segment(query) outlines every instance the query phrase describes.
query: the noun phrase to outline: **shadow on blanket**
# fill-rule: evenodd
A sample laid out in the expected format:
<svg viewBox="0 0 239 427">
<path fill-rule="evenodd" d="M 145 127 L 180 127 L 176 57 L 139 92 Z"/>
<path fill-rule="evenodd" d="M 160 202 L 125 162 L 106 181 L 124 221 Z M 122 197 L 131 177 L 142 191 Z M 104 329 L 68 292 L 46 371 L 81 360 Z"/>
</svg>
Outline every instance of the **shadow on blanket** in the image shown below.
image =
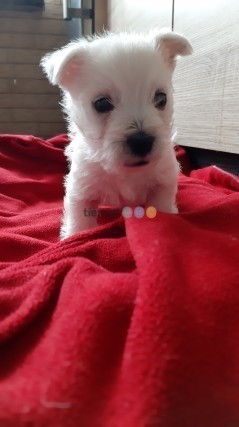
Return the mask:
<svg viewBox="0 0 239 427">
<path fill-rule="evenodd" d="M 0 262 L 0 427 L 29 426 L 78 427 L 238 427 L 239 423 L 239 180 L 213 166 L 192 172 L 184 151 L 178 148 L 178 156 L 184 166 L 184 173 L 180 176 L 178 200 L 180 215 L 160 214 L 154 219 L 127 219 L 110 217 L 111 210 L 104 226 L 58 243 L 63 193 L 62 183 L 66 168 L 63 150 L 67 138 L 63 136 L 46 141 L 31 137 L 8 136 L 0 136 Z"/>
</svg>

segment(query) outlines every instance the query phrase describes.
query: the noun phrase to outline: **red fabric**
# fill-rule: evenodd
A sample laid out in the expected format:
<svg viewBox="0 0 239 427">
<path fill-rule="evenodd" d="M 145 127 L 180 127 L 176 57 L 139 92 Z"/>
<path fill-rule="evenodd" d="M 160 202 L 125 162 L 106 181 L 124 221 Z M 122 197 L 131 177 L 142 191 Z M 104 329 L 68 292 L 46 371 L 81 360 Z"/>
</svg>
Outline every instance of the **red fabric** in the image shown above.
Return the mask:
<svg viewBox="0 0 239 427">
<path fill-rule="evenodd" d="M 180 215 L 160 214 L 154 219 L 129 219 L 117 218 L 92 231 L 83 233 L 61 242 L 57 242 L 62 206 L 62 178 L 66 171 L 63 149 L 67 139 L 63 136 L 45 142 L 33 137 L 1 136 L 0 141 L 0 183 L 1 187 L 0 210 L 0 420 L 1 427 L 198 427 L 239 427 L 239 182 L 237 178 L 214 167 L 196 171 L 180 176 L 178 200 Z M 180 151 L 180 159 L 188 165 L 185 155 Z"/>
</svg>

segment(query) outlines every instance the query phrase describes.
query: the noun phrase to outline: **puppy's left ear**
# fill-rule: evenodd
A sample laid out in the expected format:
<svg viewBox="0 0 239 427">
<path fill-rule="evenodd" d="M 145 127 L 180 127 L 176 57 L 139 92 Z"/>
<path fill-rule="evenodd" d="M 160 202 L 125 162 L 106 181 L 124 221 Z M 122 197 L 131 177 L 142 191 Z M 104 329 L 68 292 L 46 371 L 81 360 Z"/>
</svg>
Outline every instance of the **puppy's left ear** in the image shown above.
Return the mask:
<svg viewBox="0 0 239 427">
<path fill-rule="evenodd" d="M 177 56 L 186 56 L 192 54 L 193 50 L 191 45 L 187 39 L 181 35 L 173 32 L 169 32 L 163 33 L 163 32 L 156 35 L 155 37 L 156 49 L 160 51 L 166 62 L 174 69 L 176 64 L 176 60 Z"/>
</svg>

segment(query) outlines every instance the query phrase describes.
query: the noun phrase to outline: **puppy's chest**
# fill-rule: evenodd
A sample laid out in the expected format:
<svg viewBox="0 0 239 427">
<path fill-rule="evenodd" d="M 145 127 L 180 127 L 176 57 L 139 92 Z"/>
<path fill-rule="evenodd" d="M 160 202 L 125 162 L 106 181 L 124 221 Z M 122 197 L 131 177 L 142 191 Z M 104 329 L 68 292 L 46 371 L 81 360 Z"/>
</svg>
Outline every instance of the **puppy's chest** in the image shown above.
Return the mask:
<svg viewBox="0 0 239 427">
<path fill-rule="evenodd" d="M 148 194 L 150 187 L 145 179 L 143 180 L 138 177 L 128 176 L 130 177 L 120 177 L 109 179 L 106 184 L 104 188 L 103 197 L 103 202 L 109 205 L 112 205 L 116 207 L 121 207 L 127 205 L 135 205 L 135 204 L 143 206 L 146 202 Z"/>
<path fill-rule="evenodd" d="M 120 194 L 123 202 L 127 204 L 136 204 L 143 205 L 146 203 L 147 193 L 147 186 L 143 184 L 139 186 L 139 183 L 133 182 L 134 183 L 128 182 L 124 184 L 119 186 Z"/>
</svg>

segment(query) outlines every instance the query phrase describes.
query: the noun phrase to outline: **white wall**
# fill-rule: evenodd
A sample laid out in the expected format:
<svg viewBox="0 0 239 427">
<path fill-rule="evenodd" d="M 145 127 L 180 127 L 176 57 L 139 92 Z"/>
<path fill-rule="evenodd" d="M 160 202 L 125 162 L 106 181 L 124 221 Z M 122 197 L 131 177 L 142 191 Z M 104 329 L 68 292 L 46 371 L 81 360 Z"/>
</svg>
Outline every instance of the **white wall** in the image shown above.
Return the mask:
<svg viewBox="0 0 239 427">
<path fill-rule="evenodd" d="M 192 56 L 185 58 L 180 58 L 175 73 L 174 81 L 175 95 L 175 121 L 178 128 L 178 143 L 185 145 L 230 152 L 239 153 L 239 0 L 175 0 L 174 21 L 174 29 L 189 38 L 194 48 L 194 52 Z M 112 31 L 118 31 L 131 29 L 145 31 L 157 25 L 170 27 L 172 22 L 172 0 L 109 0 L 109 26 Z"/>
</svg>

